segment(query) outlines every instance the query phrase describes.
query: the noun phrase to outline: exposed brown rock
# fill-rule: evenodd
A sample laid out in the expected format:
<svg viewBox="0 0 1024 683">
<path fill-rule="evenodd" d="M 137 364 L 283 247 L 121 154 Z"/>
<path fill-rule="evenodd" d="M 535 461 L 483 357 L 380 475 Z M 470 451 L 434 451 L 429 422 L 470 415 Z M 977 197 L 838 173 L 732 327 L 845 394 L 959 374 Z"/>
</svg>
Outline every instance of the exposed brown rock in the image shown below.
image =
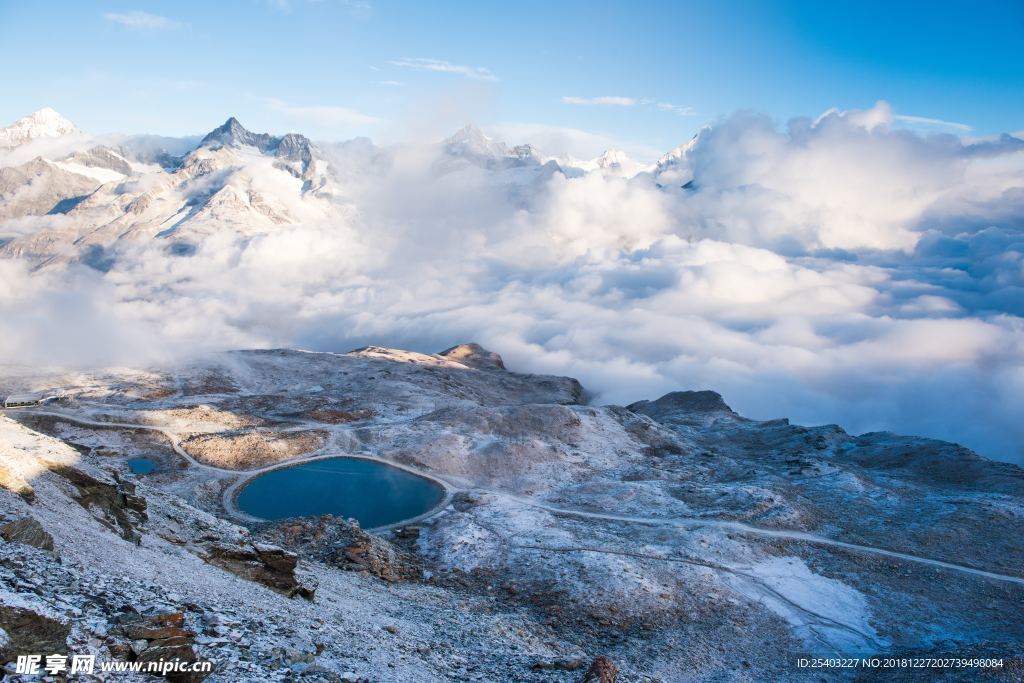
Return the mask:
<svg viewBox="0 0 1024 683">
<path fill-rule="evenodd" d="M 274 463 L 317 451 L 326 443 L 327 432 L 313 430 L 297 432 L 275 432 L 259 431 L 198 435 L 185 440 L 181 445 L 190 455 L 205 463 L 228 469 L 246 469 Z"/>
<path fill-rule="evenodd" d="M 441 352 L 439 355 L 479 370 L 506 370 L 503 361 L 499 354 L 485 349 L 478 344 L 471 342 L 457 345 Z"/>
<path fill-rule="evenodd" d="M 351 571 L 365 571 L 390 582 L 418 580 L 421 576 L 419 559 L 385 539 L 363 531 L 355 520 L 336 519 L 328 514 L 313 520 L 290 520 L 266 531 L 269 537 L 303 554 Z M 415 532 L 404 531 L 406 538 Z"/>
<path fill-rule="evenodd" d="M 212 543 L 203 547 L 201 556 L 209 563 L 222 568 L 242 578 L 262 584 L 289 597 L 298 596 L 312 600 L 316 588 L 301 583 L 295 574 L 298 558 L 296 554 L 275 546 L 260 544 L 248 546 L 239 546 L 217 543 Z"/>
<path fill-rule="evenodd" d="M 185 614 L 179 611 L 152 615 L 134 615 L 123 617 L 115 633 L 130 640 L 131 644 L 127 646 L 127 652 L 122 647 L 120 651 L 128 660 L 145 662 L 172 661 L 193 663 L 201 660 L 197 655 L 194 648 L 195 633 L 184 628 Z M 164 674 L 165 678 L 176 683 L 197 683 L 207 676 L 209 672 L 187 671 L 189 672 L 174 671 Z"/>
<path fill-rule="evenodd" d="M 135 493 L 135 485 L 129 481 L 121 480 L 115 471 L 112 475 L 112 481 L 103 481 L 74 467 L 60 467 L 53 470 L 74 485 L 78 492 L 74 499 L 104 525 L 127 540 L 138 543 L 141 535 L 134 528 L 147 519 L 145 499 Z"/>
<path fill-rule="evenodd" d="M 6 542 L 28 545 L 45 550 L 54 550 L 54 539 L 35 518 L 20 518 L 7 523 L 0 527 L 0 535 Z"/>
<path fill-rule="evenodd" d="M 611 659 L 605 656 L 598 656 L 592 663 L 589 669 L 581 680 L 581 683 L 615 683 L 619 670 L 617 666 L 613 663 Z"/>
<path fill-rule="evenodd" d="M 0 660 L 4 663 L 14 661 L 19 654 L 35 654 L 64 653 L 67 648 L 66 640 L 70 632 L 71 624 L 41 613 L 27 606 L 15 605 L 0 605 L 0 628 L 7 634 L 7 638 L 0 646 Z"/>
</svg>

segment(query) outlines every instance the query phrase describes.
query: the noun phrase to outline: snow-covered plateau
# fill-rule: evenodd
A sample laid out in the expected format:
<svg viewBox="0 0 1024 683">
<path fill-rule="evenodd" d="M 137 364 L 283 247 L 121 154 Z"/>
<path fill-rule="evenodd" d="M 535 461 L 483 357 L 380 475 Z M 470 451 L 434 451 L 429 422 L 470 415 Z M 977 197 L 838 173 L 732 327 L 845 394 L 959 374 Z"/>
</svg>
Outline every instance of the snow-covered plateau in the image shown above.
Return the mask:
<svg viewBox="0 0 1024 683">
<path fill-rule="evenodd" d="M 212 681 L 580 681 L 618 668 L 618 681 L 807 681 L 799 657 L 1000 656 L 1005 668 L 984 673 L 999 681 L 1020 676 L 1024 589 L 1024 471 L 952 444 L 888 433 L 849 434 L 837 425 L 811 427 L 742 418 L 713 391 L 681 391 L 627 406 L 591 405 L 576 379 L 508 371 L 498 355 L 468 343 L 436 355 L 370 347 L 343 354 L 285 350 L 223 352 L 180 364 L 86 372 L 6 366 L 0 376 L 0 394 L 52 397 L 42 405 L 8 410 L 0 420 L 0 653 L 35 649 L 94 655 L 100 660 L 169 657 L 213 661 Z M 350 521 L 325 517 L 254 523 L 237 515 L 232 500 L 240 484 L 268 467 L 346 453 L 393 463 L 443 482 L 449 494 L 439 509 L 412 524 L 367 533 Z M 886 680 L 884 671 L 831 671 L 831 679 Z M 156 463 L 152 474 L 133 476 L 127 462 L 142 456 Z M 978 680 L 974 671 L 944 671 L 949 680 Z M 317 435 L 270 449 L 285 436 Z"/>
</svg>

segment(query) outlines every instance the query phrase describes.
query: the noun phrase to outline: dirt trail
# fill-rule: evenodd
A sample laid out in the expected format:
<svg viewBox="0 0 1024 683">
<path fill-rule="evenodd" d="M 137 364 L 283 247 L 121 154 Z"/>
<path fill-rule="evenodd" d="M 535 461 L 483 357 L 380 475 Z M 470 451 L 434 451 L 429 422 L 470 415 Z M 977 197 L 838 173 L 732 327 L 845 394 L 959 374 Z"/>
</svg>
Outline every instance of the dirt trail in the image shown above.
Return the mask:
<svg viewBox="0 0 1024 683">
<path fill-rule="evenodd" d="M 1024 585 L 1024 577 L 1001 574 L 976 568 L 889 549 L 846 542 L 802 531 L 763 528 L 735 521 L 683 517 L 669 518 L 602 513 L 556 507 L 500 491 L 471 488 L 507 498 L 527 506 L 547 511 L 553 514 L 626 523 L 684 528 L 714 527 L 751 535 L 800 541 L 820 546 L 833 547 L 897 559 L 989 579 Z M 202 469 L 241 476 L 241 480 L 233 487 L 252 476 L 312 458 L 308 455 L 250 470 L 228 470 L 199 462 L 181 448 L 175 435 L 170 431 L 158 426 L 129 423 L 97 421 L 56 411 L 26 410 L 30 414 L 51 416 L 84 425 L 111 428 L 141 429 L 157 432 L 167 438 L 175 452 L 194 466 Z M 315 428 L 345 431 L 353 427 L 308 422 L 293 429 Z M 452 492 L 461 488 L 437 476 Z"/>
</svg>

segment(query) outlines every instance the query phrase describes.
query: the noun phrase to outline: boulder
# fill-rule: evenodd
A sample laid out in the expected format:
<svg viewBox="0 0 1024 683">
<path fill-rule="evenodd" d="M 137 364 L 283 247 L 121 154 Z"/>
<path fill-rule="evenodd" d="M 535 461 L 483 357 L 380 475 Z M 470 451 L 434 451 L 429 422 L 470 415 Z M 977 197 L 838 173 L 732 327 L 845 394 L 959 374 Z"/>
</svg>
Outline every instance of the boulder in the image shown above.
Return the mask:
<svg viewBox="0 0 1024 683">
<path fill-rule="evenodd" d="M 315 593 L 315 587 L 302 584 L 296 576 L 297 555 L 282 548 L 264 544 L 242 545 L 232 545 L 220 543 L 211 543 L 201 548 L 200 555 L 209 563 L 222 568 L 242 578 L 262 584 L 289 597 L 298 596 L 311 600 Z"/>
<path fill-rule="evenodd" d="M 19 543 L 50 551 L 54 550 L 54 539 L 35 518 L 20 518 L 7 523 L 0 527 L 0 537 L 10 543 Z"/>
<path fill-rule="evenodd" d="M 63 653 L 67 651 L 67 639 L 72 625 L 41 606 L 37 607 L 29 603 L 19 601 L 0 605 L 0 634 L 6 633 L 6 638 L 0 638 L 0 659 L 4 663 L 15 661 L 18 655 Z"/>
<path fill-rule="evenodd" d="M 592 663 L 590 667 L 581 680 L 581 683 L 615 683 L 619 670 L 610 658 L 603 656 L 598 656 Z"/>
<path fill-rule="evenodd" d="M 154 662 L 168 662 L 172 661 L 192 663 L 202 661 L 195 652 L 195 633 L 185 628 L 185 612 L 177 611 L 148 615 L 132 614 L 121 617 L 114 633 L 129 640 L 129 646 L 117 649 L 131 661 Z M 207 677 L 210 672 L 192 671 L 169 671 L 163 674 L 165 678 L 176 683 L 196 683 Z"/>
</svg>

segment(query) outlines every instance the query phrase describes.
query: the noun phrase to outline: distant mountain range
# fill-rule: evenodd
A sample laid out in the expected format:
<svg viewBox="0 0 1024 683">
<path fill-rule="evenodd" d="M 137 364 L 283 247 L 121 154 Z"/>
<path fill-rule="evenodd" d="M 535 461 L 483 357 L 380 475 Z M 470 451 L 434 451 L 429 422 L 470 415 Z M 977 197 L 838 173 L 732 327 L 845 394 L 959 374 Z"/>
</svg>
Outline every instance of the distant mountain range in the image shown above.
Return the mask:
<svg viewBox="0 0 1024 683">
<path fill-rule="evenodd" d="M 277 225 L 330 220 L 355 213 L 348 186 L 389 163 L 391 152 L 364 139 L 335 144 L 328 154 L 300 133 L 279 136 L 249 131 L 233 116 L 181 152 L 155 145 L 152 139 L 125 138 L 99 143 L 55 111 L 47 107 L 0 130 L 0 257 L 19 257 L 38 269 L 79 262 L 101 270 L 109 269 L 120 245 L 141 240 L 166 240 L 170 255 L 190 254 L 207 235 L 232 230 L 244 236 L 269 230 Z M 547 156 L 528 143 L 509 147 L 470 124 L 438 144 L 434 172 L 441 175 L 472 166 L 492 175 L 492 182 L 514 188 L 545 182 L 555 173 L 571 177 L 591 173 L 680 187 L 687 182 L 687 144 L 668 153 L 656 165 L 644 165 L 611 148 L 594 160 Z"/>
</svg>

